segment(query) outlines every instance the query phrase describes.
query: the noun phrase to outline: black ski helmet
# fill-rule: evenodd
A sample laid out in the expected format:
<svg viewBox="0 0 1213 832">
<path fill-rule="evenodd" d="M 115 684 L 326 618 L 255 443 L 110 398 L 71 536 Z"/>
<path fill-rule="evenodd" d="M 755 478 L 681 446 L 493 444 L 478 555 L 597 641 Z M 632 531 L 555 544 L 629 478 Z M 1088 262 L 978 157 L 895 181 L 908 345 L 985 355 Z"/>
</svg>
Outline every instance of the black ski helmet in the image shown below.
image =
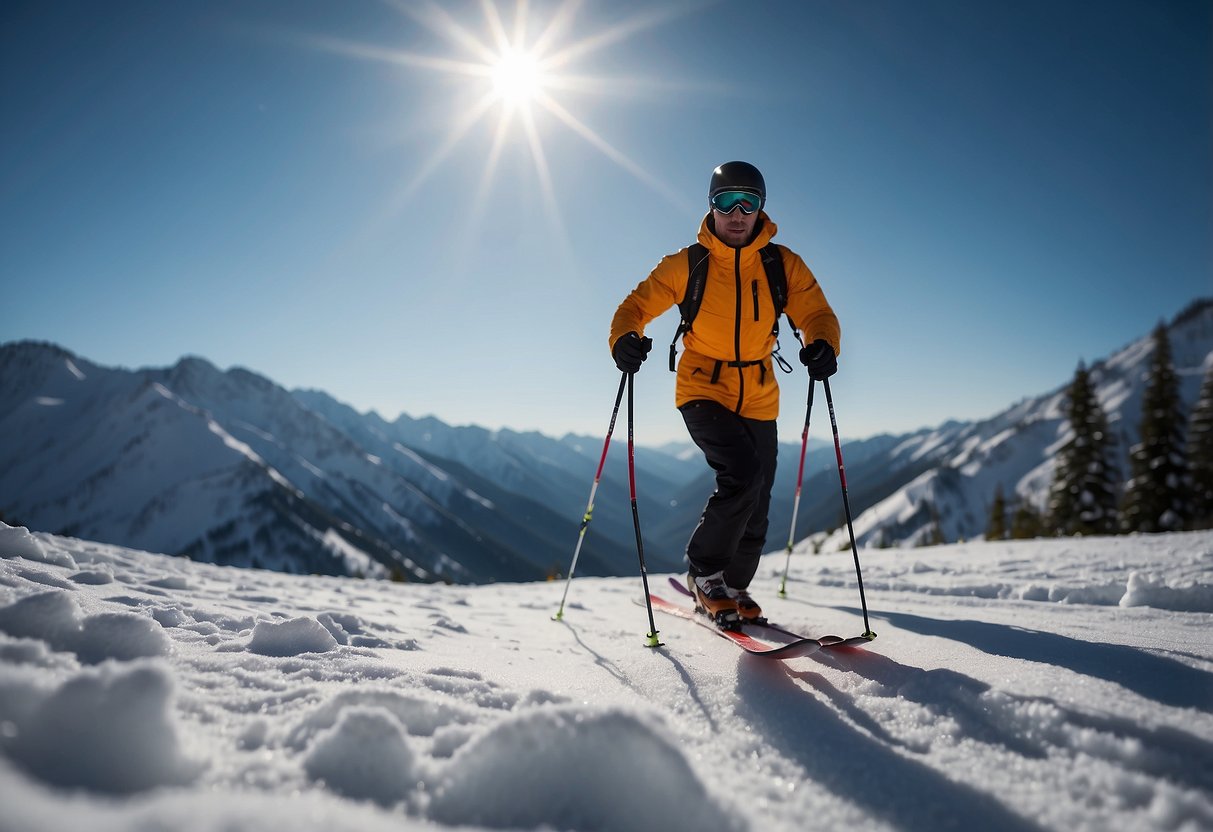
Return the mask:
<svg viewBox="0 0 1213 832">
<path fill-rule="evenodd" d="M 712 173 L 709 190 L 709 201 L 719 193 L 731 190 L 743 191 L 757 194 L 760 198 L 760 209 L 765 203 L 766 193 L 765 182 L 761 173 L 754 165 L 743 161 L 731 161 L 720 165 Z"/>
</svg>

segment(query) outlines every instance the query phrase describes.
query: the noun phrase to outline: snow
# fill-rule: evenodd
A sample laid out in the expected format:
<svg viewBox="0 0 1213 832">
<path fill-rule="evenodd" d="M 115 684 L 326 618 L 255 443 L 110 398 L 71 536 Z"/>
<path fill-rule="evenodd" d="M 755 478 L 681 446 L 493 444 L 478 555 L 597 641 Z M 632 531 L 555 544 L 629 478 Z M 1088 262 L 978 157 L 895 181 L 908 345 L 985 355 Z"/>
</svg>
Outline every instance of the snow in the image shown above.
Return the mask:
<svg viewBox="0 0 1213 832">
<path fill-rule="evenodd" d="M 345 564 L 346 569 L 349 574 L 356 574 L 371 577 L 386 577 L 388 571 L 369 555 L 346 540 L 335 529 L 329 528 L 320 538 L 324 546 Z"/>
<path fill-rule="evenodd" d="M 0 829 L 7 830 L 380 830 L 394 829 L 722 830 L 1209 830 L 1213 820 L 1213 532 L 964 544 L 861 552 L 873 645 L 777 662 L 749 657 L 696 624 L 657 614 L 663 648 L 645 647 L 648 624 L 637 577 L 576 579 L 561 622 L 553 621 L 563 583 L 442 586 L 303 576 L 217 566 L 0 525 Z M 786 555 L 767 555 L 752 589 L 772 617 L 796 631 L 853 635 L 864 627 L 850 552 L 810 555 L 799 548 L 792 555 L 787 600 L 775 597 Z M 652 574 L 653 590 L 670 596 L 665 575 Z"/>
<path fill-rule="evenodd" d="M 76 380 L 81 381 L 85 380 L 87 377 L 76 365 L 71 359 L 65 359 L 65 364 L 66 368 Z"/>
<path fill-rule="evenodd" d="M 330 632 L 315 618 L 299 617 L 280 622 L 262 621 L 255 626 L 247 649 L 251 652 L 268 656 L 294 656 L 306 653 L 325 653 L 337 647 L 337 642 Z"/>
<path fill-rule="evenodd" d="M 984 534 L 989 524 L 989 513 L 996 488 L 1041 510 L 1048 502 L 1057 453 L 1074 436 L 1065 414 L 1066 392 L 1065 388 L 1024 401 L 980 422 L 953 422 L 900 439 L 883 465 L 889 471 L 933 463 L 931 469 L 857 512 L 854 523 L 857 542 L 862 548 L 887 544 L 911 547 L 931 538 L 936 526 L 946 540 L 960 540 Z M 1115 441 L 1111 460 L 1123 479 L 1130 473 L 1128 452 L 1137 441 L 1143 400 L 1155 347 L 1152 336 L 1145 336 L 1090 367 L 1090 379 Z M 1205 367 L 1213 358 L 1213 305 L 1203 303 L 1169 327 L 1173 365 L 1185 414 L 1196 400 Z M 827 552 L 850 547 L 846 529 L 839 529 L 822 543 Z M 849 455 L 848 442 L 842 452 Z"/>
<path fill-rule="evenodd" d="M 414 753 L 409 748 L 400 722 L 388 711 L 382 708 L 367 708 L 352 706 L 342 711 L 333 727 L 317 736 L 304 759 L 304 768 L 308 776 L 338 794 L 355 799 L 369 799 L 385 807 L 406 800 L 417 781 Z"/>
<path fill-rule="evenodd" d="M 276 482 L 302 496 L 302 492 L 298 491 L 291 483 L 271 466 L 267 466 L 258 454 L 247 444 L 236 439 L 212 419 L 207 419 L 207 428 L 213 433 L 219 437 L 225 446 L 235 451 L 259 467 L 264 467 L 271 478 Z"/>
</svg>

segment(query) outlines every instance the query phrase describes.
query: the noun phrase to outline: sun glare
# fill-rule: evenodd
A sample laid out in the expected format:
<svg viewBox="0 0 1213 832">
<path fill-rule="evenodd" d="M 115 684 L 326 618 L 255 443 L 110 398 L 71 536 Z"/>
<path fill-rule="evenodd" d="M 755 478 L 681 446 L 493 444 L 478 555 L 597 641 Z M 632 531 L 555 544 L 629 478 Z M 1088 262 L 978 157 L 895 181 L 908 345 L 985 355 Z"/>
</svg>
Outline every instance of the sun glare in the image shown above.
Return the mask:
<svg viewBox="0 0 1213 832">
<path fill-rule="evenodd" d="M 544 75 L 538 59 L 529 53 L 511 48 L 501 54 L 492 68 L 491 76 L 493 88 L 499 98 L 509 105 L 526 105 L 536 98 L 544 87 Z"/>
<path fill-rule="evenodd" d="M 448 54 L 423 54 L 327 38 L 311 38 L 314 46 L 360 59 L 390 63 L 410 71 L 434 72 L 467 80 L 472 98 L 453 109 L 447 133 L 392 201 L 395 207 L 406 205 L 419 188 L 438 170 L 475 125 L 497 116 L 481 180 L 469 218 L 481 215 L 500 159 L 511 138 L 525 143 L 532 161 L 536 181 L 554 227 L 561 229 L 555 189 L 540 130 L 559 123 L 619 166 L 683 210 L 687 203 L 657 176 L 645 170 L 576 116 L 570 106 L 572 96 L 608 93 L 616 96 L 645 86 L 646 80 L 593 77 L 571 71 L 576 60 L 625 40 L 640 31 L 663 23 L 686 11 L 652 8 L 577 40 L 570 35 L 579 0 L 563 0 L 546 21 L 533 19 L 528 0 L 517 0 L 508 27 L 494 0 L 479 0 L 485 30 L 480 34 L 452 14 L 449 4 L 425 0 L 385 0 L 448 43 Z M 540 121 L 535 117 L 539 112 L 552 118 Z"/>
</svg>

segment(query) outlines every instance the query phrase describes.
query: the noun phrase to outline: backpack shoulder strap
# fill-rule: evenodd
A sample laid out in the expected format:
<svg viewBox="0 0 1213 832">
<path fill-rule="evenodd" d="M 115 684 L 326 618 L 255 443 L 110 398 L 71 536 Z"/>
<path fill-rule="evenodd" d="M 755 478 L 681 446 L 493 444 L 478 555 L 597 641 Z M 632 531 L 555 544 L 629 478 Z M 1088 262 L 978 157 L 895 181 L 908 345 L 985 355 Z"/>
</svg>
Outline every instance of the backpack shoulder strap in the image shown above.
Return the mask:
<svg viewBox="0 0 1213 832">
<path fill-rule="evenodd" d="M 776 321 L 786 308 L 787 298 L 787 283 L 781 248 L 778 244 L 771 243 L 760 250 L 760 254 L 766 274 L 772 299 L 774 303 Z"/>
<path fill-rule="evenodd" d="M 687 248 L 688 260 L 688 281 L 686 291 L 682 300 L 679 304 L 683 324 L 689 329 L 695 318 L 702 302 L 705 288 L 708 268 L 709 252 L 702 244 L 695 242 Z"/>
<path fill-rule="evenodd" d="M 703 299 L 708 271 L 709 251 L 701 244 L 697 242 L 687 247 L 688 265 L 688 278 L 686 290 L 683 298 L 678 305 L 682 317 L 670 346 L 669 369 L 675 371 L 676 349 L 677 339 L 690 330 Z"/>
<path fill-rule="evenodd" d="M 784 314 L 787 305 L 788 293 L 786 273 L 782 255 L 782 247 L 775 243 L 771 243 L 760 250 L 760 254 L 766 274 L 772 299 L 775 307 L 775 323 L 773 332 L 778 338 L 779 317 Z M 795 323 L 789 316 L 788 320 L 794 334 L 799 339 L 800 335 Z"/>
</svg>

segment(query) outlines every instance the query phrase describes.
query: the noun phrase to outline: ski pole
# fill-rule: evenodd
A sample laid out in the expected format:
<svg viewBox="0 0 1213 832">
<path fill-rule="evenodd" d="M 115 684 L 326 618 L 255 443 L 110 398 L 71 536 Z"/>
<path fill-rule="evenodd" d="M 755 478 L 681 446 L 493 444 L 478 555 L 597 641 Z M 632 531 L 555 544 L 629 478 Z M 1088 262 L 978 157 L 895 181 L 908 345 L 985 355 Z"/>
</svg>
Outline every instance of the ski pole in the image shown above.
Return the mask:
<svg viewBox="0 0 1213 832">
<path fill-rule="evenodd" d="M 810 377 L 808 388 L 806 415 L 802 436 L 802 446 L 797 477 L 790 530 L 786 551 L 785 569 L 782 578 L 778 594 L 782 599 L 787 597 L 786 586 L 797 521 L 799 503 L 801 498 L 804 467 L 809 433 L 811 410 L 813 401 L 815 382 Z"/>
<path fill-rule="evenodd" d="M 564 592 L 558 612 L 553 616 L 553 620 L 562 621 L 565 603 L 588 526 L 592 518 L 592 514 L 596 493 L 599 486 L 608 451 L 628 376 L 627 372 L 622 374 L 609 425 L 604 442 L 602 453 L 591 489 L 586 509 L 581 522 L 577 541 Z"/>
<path fill-rule="evenodd" d="M 650 630 L 647 635 L 646 647 L 658 647 L 663 645 L 658 638 L 658 631 L 655 624 L 649 591 L 642 539 L 639 521 L 635 480 L 634 445 L 633 384 L 634 374 L 627 374 L 628 410 L 628 464 L 631 507 L 634 524 L 638 555 Z"/>
<path fill-rule="evenodd" d="M 856 571 L 863 615 L 865 630 L 862 637 L 870 640 L 876 638 L 876 634 L 870 629 L 859 558 L 854 533 L 845 472 L 837 424 L 830 386 L 828 379 L 823 379 L 823 383 L 832 429 L 840 480 L 845 515 Z"/>
</svg>

